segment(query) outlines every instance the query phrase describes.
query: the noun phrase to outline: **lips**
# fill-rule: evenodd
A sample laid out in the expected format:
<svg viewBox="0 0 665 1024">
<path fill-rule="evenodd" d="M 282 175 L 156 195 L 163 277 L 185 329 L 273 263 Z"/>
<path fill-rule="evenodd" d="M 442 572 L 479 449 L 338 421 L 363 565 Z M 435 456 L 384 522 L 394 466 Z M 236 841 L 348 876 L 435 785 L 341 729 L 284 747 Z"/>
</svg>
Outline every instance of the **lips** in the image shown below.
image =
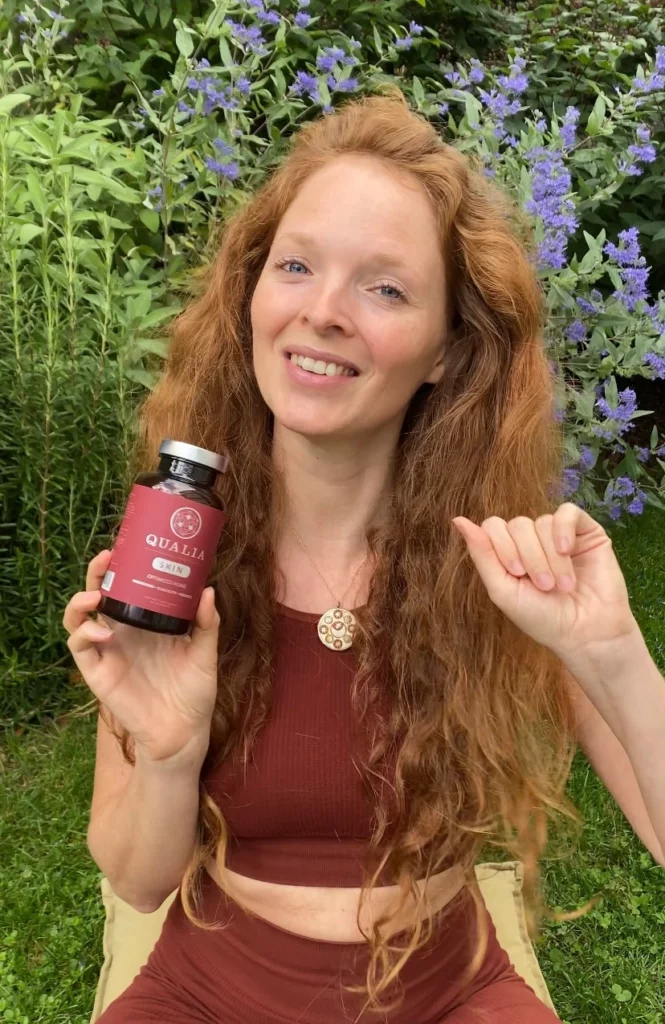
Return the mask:
<svg viewBox="0 0 665 1024">
<path fill-rule="evenodd" d="M 303 346 L 292 349 L 286 350 L 284 354 L 287 359 L 290 359 L 292 354 L 302 357 L 325 362 L 326 364 L 331 363 L 347 368 L 352 369 L 357 376 L 360 373 L 359 368 L 353 363 L 347 359 L 327 352 L 323 352 Z"/>
</svg>

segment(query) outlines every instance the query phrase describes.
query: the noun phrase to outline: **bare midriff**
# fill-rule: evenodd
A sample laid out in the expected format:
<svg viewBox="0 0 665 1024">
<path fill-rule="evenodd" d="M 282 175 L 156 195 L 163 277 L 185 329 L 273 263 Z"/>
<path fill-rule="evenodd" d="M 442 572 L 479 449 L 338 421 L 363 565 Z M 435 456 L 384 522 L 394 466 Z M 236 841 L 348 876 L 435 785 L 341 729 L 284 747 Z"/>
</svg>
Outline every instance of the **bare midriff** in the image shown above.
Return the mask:
<svg viewBox="0 0 665 1024">
<path fill-rule="evenodd" d="M 309 938 L 335 942 L 366 942 L 356 923 L 361 888 L 301 886 L 280 884 L 250 878 L 229 870 L 225 891 L 232 899 L 239 898 L 257 915 L 281 928 Z M 431 877 L 426 885 L 433 912 L 438 912 L 458 894 L 464 884 L 461 868 L 456 865 Z M 369 934 L 372 920 L 377 918 L 399 900 L 399 886 L 375 886 L 369 898 L 365 897 L 360 920 L 364 930 Z M 414 901 L 410 895 L 404 908 L 386 932 L 391 935 L 412 925 Z M 220 880 L 214 858 L 210 858 L 206 864 L 207 871 L 219 886 Z M 422 890 L 425 883 L 418 880 L 418 886 Z M 423 908 L 421 918 L 427 912 Z"/>
</svg>

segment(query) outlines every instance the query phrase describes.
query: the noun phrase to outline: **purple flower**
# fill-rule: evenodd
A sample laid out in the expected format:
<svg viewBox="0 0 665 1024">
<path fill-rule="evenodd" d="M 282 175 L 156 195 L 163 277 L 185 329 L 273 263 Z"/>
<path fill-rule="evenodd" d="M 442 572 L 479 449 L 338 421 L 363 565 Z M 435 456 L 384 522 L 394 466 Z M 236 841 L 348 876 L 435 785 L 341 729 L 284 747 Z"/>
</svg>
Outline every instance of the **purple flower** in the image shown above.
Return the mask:
<svg viewBox="0 0 665 1024">
<path fill-rule="evenodd" d="M 58 12 L 47 9 L 47 13 L 53 20 L 60 21 L 65 20 L 64 15 Z"/>
<path fill-rule="evenodd" d="M 324 52 L 324 54 L 317 56 L 316 65 L 319 70 L 326 72 L 331 72 L 334 66 L 335 66 L 336 60 L 330 52 Z"/>
<path fill-rule="evenodd" d="M 654 69 L 646 79 L 636 78 L 632 79 L 632 87 L 635 91 L 647 93 L 665 89 L 665 46 L 658 46 L 656 50 L 656 55 Z"/>
<path fill-rule="evenodd" d="M 579 343 L 583 342 L 586 338 L 587 334 L 587 330 L 584 324 L 579 320 L 575 320 L 567 327 L 566 334 L 569 339 Z"/>
<path fill-rule="evenodd" d="M 653 369 L 655 378 L 661 379 L 665 379 L 665 356 L 661 356 L 654 352 L 645 353 L 643 364 L 649 365 Z"/>
<path fill-rule="evenodd" d="M 306 28 L 311 20 L 310 15 L 303 11 L 299 11 L 295 16 L 293 20 L 295 25 L 299 28 Z"/>
<path fill-rule="evenodd" d="M 453 86 L 457 87 L 457 86 L 461 87 L 464 85 L 468 84 L 466 80 L 459 71 L 454 70 L 443 75 Z"/>
<path fill-rule="evenodd" d="M 449 112 L 449 104 L 445 102 L 440 104 L 439 105 L 438 110 L 441 115 L 444 116 Z"/>
<path fill-rule="evenodd" d="M 610 242 L 605 243 L 604 252 L 621 268 L 620 275 L 626 289 L 618 289 L 613 293 L 613 297 L 618 298 L 631 313 L 635 308 L 638 301 L 649 299 L 646 285 L 649 272 L 645 258 L 640 253 L 637 228 L 633 227 L 619 232 L 620 248 Z"/>
<path fill-rule="evenodd" d="M 294 95 L 301 96 L 304 90 L 315 102 L 320 102 L 320 96 L 318 90 L 318 80 L 316 76 L 305 71 L 299 71 L 296 75 L 296 79 L 291 85 L 290 90 Z"/>
<path fill-rule="evenodd" d="M 525 203 L 525 211 L 542 219 L 545 232 L 544 237 L 538 248 L 538 261 L 540 268 L 552 267 L 559 270 L 565 265 L 567 238 L 577 229 L 578 221 L 574 215 L 574 204 L 567 194 L 571 191 L 571 176 L 564 164 L 561 151 L 547 149 L 541 146 L 537 146 L 524 153 L 525 161 L 533 164 L 532 179 L 532 198 Z"/>
<path fill-rule="evenodd" d="M 237 162 L 232 162 L 225 164 L 221 163 L 210 156 L 206 156 L 205 159 L 206 166 L 212 171 L 232 180 L 238 177 L 239 173 L 239 168 Z"/>
<path fill-rule="evenodd" d="M 585 471 L 591 468 L 595 463 L 596 456 L 591 448 L 586 445 L 582 445 L 580 449 L 580 457 L 577 465 L 580 470 Z"/>
<path fill-rule="evenodd" d="M 235 149 L 224 140 L 220 138 L 215 138 L 212 143 L 216 150 L 222 155 L 232 155 Z"/>
<path fill-rule="evenodd" d="M 358 87 L 358 80 L 354 78 L 350 77 L 344 80 L 336 81 L 332 75 L 329 75 L 327 81 L 329 87 L 334 90 L 345 92 L 350 92 L 355 91 Z"/>
<path fill-rule="evenodd" d="M 641 161 L 644 163 L 650 163 L 655 161 L 656 157 L 656 151 L 654 145 L 649 143 L 650 135 L 650 129 L 645 125 L 640 125 L 635 132 L 642 145 L 633 144 L 629 146 L 627 151 L 634 161 Z M 641 175 L 642 171 L 635 162 L 629 165 L 622 157 L 618 163 L 618 169 L 624 173 L 636 176 Z"/>
<path fill-rule="evenodd" d="M 510 67 L 510 76 L 498 76 L 497 80 L 506 92 L 513 92 L 519 94 L 523 93 L 528 87 L 528 77 L 523 72 L 526 62 L 525 58 L 517 56 Z"/>
<path fill-rule="evenodd" d="M 475 58 L 471 60 L 471 70 L 469 74 L 469 81 L 475 84 L 478 84 L 484 80 L 485 75 L 485 71 L 480 61 Z"/>
<path fill-rule="evenodd" d="M 269 52 L 265 46 L 265 41 L 258 26 L 245 26 L 227 17 L 226 22 L 230 27 L 232 39 L 242 45 L 247 45 L 252 52 L 263 57 Z"/>
<path fill-rule="evenodd" d="M 166 95 L 166 92 L 164 88 L 158 88 L 152 92 L 152 96 L 155 97 L 162 97 Z"/>
<path fill-rule="evenodd" d="M 178 111 L 186 114 L 190 116 L 196 113 L 195 107 L 189 105 L 183 100 L 178 101 Z"/>
<path fill-rule="evenodd" d="M 409 27 L 409 34 L 416 35 L 420 35 L 423 30 L 422 26 L 411 20 Z"/>
<path fill-rule="evenodd" d="M 565 113 L 563 125 L 560 128 L 560 137 L 564 147 L 568 148 L 574 144 L 575 140 L 576 126 L 580 116 L 579 110 L 572 106 L 568 106 Z"/>
<path fill-rule="evenodd" d="M 163 189 L 161 185 L 159 185 L 147 191 L 147 195 L 150 197 L 162 196 L 163 192 Z"/>
<path fill-rule="evenodd" d="M 562 493 L 563 497 L 568 498 L 577 491 L 580 483 L 580 474 L 573 468 L 564 469 L 562 484 Z"/>
</svg>

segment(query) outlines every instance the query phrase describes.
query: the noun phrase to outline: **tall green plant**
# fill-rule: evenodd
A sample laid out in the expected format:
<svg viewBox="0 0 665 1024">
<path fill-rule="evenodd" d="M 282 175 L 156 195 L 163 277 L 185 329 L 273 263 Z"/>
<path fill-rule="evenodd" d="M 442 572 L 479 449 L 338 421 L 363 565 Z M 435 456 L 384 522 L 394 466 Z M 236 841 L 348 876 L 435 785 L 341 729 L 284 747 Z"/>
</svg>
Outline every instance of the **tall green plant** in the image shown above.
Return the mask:
<svg viewBox="0 0 665 1024">
<path fill-rule="evenodd" d="M 0 440 L 3 473 L 0 486 L 5 551 L 0 559 L 0 642 L 4 668 L 0 690 L 0 720 L 8 721 L 19 707 L 26 713 L 42 709 L 44 696 L 64 691 L 70 659 L 62 654 L 62 599 L 109 529 L 121 491 L 121 470 L 131 428 L 131 415 L 138 392 L 135 349 L 151 326 L 174 311 L 160 308 L 162 275 L 132 241 L 131 211 L 141 206 L 142 194 L 131 181 L 131 173 L 140 175 L 141 157 L 133 156 L 124 145 L 106 139 L 108 124 L 87 122 L 74 102 L 71 110 L 13 119 L 0 115 Z"/>
</svg>

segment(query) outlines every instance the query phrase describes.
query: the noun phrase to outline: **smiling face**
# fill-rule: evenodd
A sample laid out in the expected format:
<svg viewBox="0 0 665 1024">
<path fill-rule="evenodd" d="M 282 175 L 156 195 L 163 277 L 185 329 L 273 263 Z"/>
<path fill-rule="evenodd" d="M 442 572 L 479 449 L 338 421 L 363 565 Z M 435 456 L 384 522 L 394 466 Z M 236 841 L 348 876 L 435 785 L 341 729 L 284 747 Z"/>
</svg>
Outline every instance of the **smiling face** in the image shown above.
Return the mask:
<svg viewBox="0 0 665 1024">
<path fill-rule="evenodd" d="M 349 438 L 401 427 L 409 402 L 422 383 L 435 383 L 442 375 L 446 317 L 445 270 L 434 215 L 428 197 L 415 178 L 407 182 L 388 171 L 378 160 L 363 155 L 345 155 L 330 162 L 306 181 L 282 219 L 253 294 L 251 306 L 254 369 L 262 395 L 281 427 L 307 436 Z M 314 361 L 299 367 L 289 356 L 293 353 L 311 354 Z M 335 358 L 356 368 L 355 375 L 340 374 Z"/>
</svg>

